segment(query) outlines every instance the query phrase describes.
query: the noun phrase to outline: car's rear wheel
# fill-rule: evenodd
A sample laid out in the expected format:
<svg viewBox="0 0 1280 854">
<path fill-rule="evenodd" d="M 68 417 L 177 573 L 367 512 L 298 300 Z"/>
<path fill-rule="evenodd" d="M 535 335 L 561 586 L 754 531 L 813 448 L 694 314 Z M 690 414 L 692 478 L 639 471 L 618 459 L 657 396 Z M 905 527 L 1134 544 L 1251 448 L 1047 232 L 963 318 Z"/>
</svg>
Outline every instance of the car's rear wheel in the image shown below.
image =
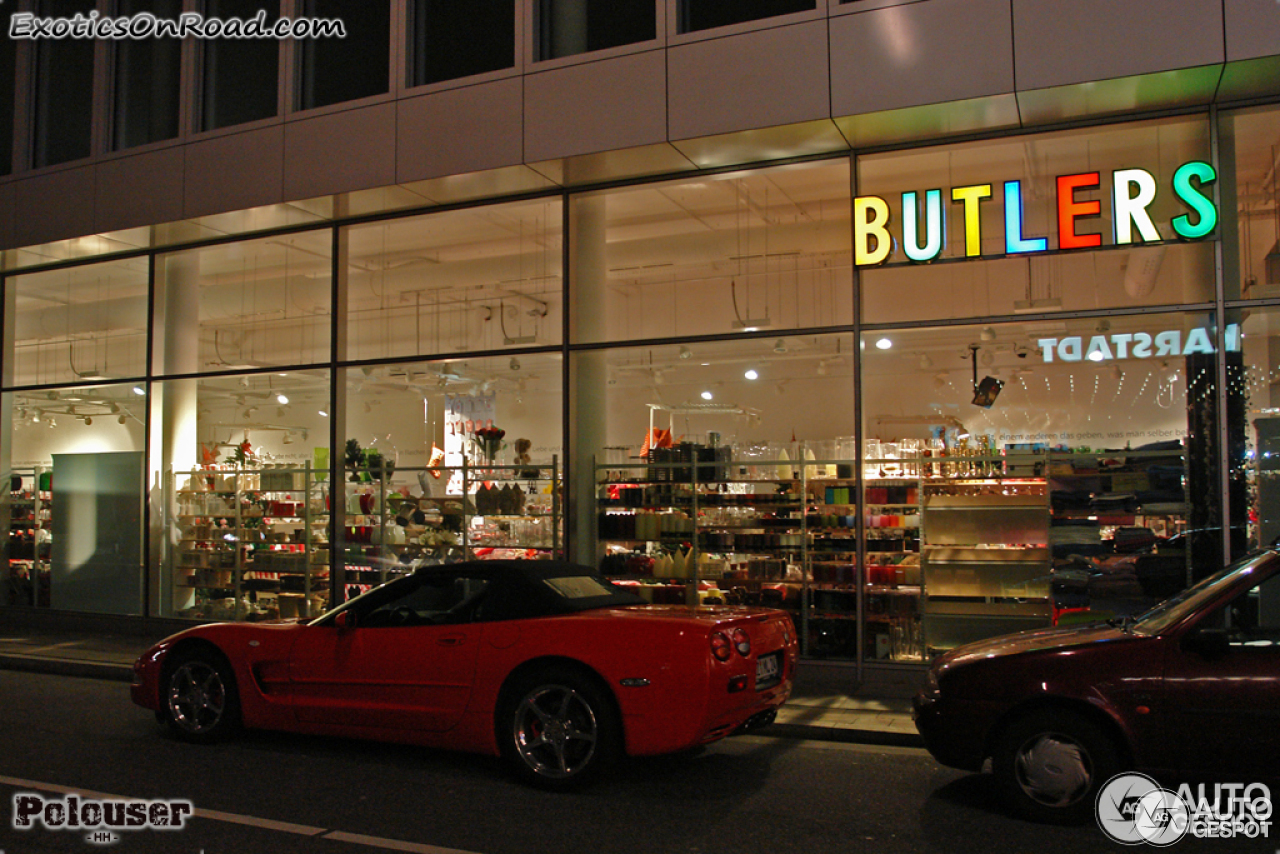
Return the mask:
<svg viewBox="0 0 1280 854">
<path fill-rule="evenodd" d="M 610 699 L 588 675 L 567 667 L 551 667 L 519 678 L 508 687 L 496 719 L 496 731 L 502 753 L 517 774 L 530 783 L 549 789 L 567 789 L 589 781 L 617 759 L 621 752 L 621 728 L 620 719 Z"/>
<path fill-rule="evenodd" d="M 1058 824 L 1077 824 L 1088 820 L 1093 814 L 1098 789 L 1120 770 L 1121 763 L 1114 739 L 1095 723 L 1082 715 L 1066 710 L 1043 710 L 1031 713 L 1013 722 L 1001 736 L 993 754 L 993 769 L 1014 811 L 1023 817 L 1038 822 Z"/>
<path fill-rule="evenodd" d="M 163 719 L 173 733 L 183 740 L 200 743 L 209 743 L 226 737 L 240 726 L 240 710 L 237 690 L 231 669 L 222 657 L 210 651 L 196 650 L 182 654 L 168 669 L 163 688 Z"/>
</svg>

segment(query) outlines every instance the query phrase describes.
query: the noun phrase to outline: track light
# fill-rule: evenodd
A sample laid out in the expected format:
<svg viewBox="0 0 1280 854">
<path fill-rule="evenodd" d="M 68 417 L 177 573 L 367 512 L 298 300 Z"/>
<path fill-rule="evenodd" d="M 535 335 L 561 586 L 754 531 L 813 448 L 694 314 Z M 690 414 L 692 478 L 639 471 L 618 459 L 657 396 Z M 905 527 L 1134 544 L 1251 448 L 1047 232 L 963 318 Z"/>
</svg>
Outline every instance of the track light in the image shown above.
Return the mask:
<svg viewBox="0 0 1280 854">
<path fill-rule="evenodd" d="M 678 353 L 678 357 L 683 360 L 687 360 L 692 358 L 693 354 L 690 348 L 686 346 L 680 346 Z"/>
<path fill-rule="evenodd" d="M 86 415 L 83 419 L 83 423 L 87 426 L 91 426 L 93 422 L 91 416 Z"/>
<path fill-rule="evenodd" d="M 126 413 L 121 413 L 117 418 L 117 422 L 122 425 L 126 424 L 128 417 Z"/>
<path fill-rule="evenodd" d="M 783 339 L 778 339 L 773 346 L 773 352 L 779 354 L 785 354 L 787 351 L 787 347 Z"/>
<path fill-rule="evenodd" d="M 289 398 L 282 393 L 276 394 L 276 399 L 279 404 L 284 405 L 289 404 Z"/>
<path fill-rule="evenodd" d="M 744 376 L 747 380 L 754 380 L 758 379 L 759 375 L 758 371 L 753 368 L 750 368 L 745 371 Z"/>
<path fill-rule="evenodd" d="M 700 395 L 703 400 L 709 401 L 713 399 L 713 393 L 709 390 L 704 390 Z"/>
<path fill-rule="evenodd" d="M 509 367 L 512 372 L 521 370 L 521 364 L 517 358 L 513 356 L 510 360 Z"/>
</svg>

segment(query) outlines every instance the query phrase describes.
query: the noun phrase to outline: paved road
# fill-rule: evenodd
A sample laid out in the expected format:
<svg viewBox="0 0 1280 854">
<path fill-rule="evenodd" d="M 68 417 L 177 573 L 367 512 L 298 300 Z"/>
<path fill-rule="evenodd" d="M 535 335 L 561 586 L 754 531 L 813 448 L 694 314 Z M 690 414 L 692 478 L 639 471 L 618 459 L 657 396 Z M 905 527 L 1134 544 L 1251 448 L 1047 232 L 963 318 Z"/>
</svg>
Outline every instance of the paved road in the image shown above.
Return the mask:
<svg viewBox="0 0 1280 854">
<path fill-rule="evenodd" d="M 943 770 L 921 751 L 751 736 L 728 740 L 690 755 L 629 762 L 612 778 L 582 793 L 554 796 L 515 783 L 495 759 L 414 748 L 260 733 L 209 748 L 182 744 L 165 736 L 150 713 L 132 706 L 122 683 L 0 671 L 0 849 L 9 854 L 36 852 L 195 854 L 410 851 L 441 854 L 449 849 L 484 854 L 753 854 L 851 852 L 1034 852 L 1135 851 L 1105 841 L 1097 827 L 1044 828 L 1009 819 L 996 805 L 990 777 Z M 14 793 L 42 791 L 50 798 L 66 798 L 56 787 L 75 787 L 102 796 L 191 801 L 200 813 L 179 832 L 129 831 L 110 847 L 96 847 L 73 831 L 17 830 L 11 826 Z M 1170 850 L 1178 852 L 1275 852 L 1280 846 L 1270 841 L 1248 843 L 1185 839 Z"/>
</svg>

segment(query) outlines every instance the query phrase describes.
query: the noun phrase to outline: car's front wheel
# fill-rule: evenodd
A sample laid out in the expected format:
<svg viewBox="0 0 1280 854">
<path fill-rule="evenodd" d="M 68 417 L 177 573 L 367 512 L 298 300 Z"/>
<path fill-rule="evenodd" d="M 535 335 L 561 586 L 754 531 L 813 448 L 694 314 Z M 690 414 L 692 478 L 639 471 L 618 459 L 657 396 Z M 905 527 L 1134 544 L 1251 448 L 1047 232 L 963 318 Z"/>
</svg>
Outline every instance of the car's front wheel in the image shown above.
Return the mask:
<svg viewBox="0 0 1280 854">
<path fill-rule="evenodd" d="M 611 701 L 589 677 L 570 668 L 555 667 L 542 670 L 521 678 L 508 687 L 496 718 L 496 731 L 502 753 L 519 776 L 532 784 L 549 789 L 566 789 L 588 782 L 619 757 L 621 750 L 621 726 L 619 717 Z"/>
<path fill-rule="evenodd" d="M 1040 710 L 1016 720 L 1005 730 L 994 751 L 993 769 L 1014 811 L 1023 817 L 1034 821 L 1057 824 L 1079 824 L 1093 816 L 1098 789 L 1121 769 L 1120 757 L 1113 738 L 1094 722 L 1079 714 L 1065 710 Z"/>
<path fill-rule="evenodd" d="M 163 687 L 163 720 L 177 737 L 190 742 L 209 743 L 225 737 L 238 728 L 240 721 L 239 703 L 234 677 L 228 664 L 214 652 L 201 650 L 184 653 L 168 668 Z"/>
</svg>

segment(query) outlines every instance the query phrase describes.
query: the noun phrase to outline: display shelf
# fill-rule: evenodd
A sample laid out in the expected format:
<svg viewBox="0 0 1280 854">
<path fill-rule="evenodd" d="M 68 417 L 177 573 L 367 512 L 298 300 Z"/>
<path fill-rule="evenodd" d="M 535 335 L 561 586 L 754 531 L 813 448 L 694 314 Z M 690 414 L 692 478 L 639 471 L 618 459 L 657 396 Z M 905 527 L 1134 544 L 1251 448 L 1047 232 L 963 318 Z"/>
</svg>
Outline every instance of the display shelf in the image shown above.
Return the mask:
<svg viewBox="0 0 1280 854">
<path fill-rule="evenodd" d="M 2 494 L 8 523 L 8 566 L 5 572 L 6 588 L 3 601 L 11 605 L 48 607 L 50 603 L 53 492 L 50 467 L 36 466 L 31 468 L 10 470 L 10 491 Z"/>
</svg>

